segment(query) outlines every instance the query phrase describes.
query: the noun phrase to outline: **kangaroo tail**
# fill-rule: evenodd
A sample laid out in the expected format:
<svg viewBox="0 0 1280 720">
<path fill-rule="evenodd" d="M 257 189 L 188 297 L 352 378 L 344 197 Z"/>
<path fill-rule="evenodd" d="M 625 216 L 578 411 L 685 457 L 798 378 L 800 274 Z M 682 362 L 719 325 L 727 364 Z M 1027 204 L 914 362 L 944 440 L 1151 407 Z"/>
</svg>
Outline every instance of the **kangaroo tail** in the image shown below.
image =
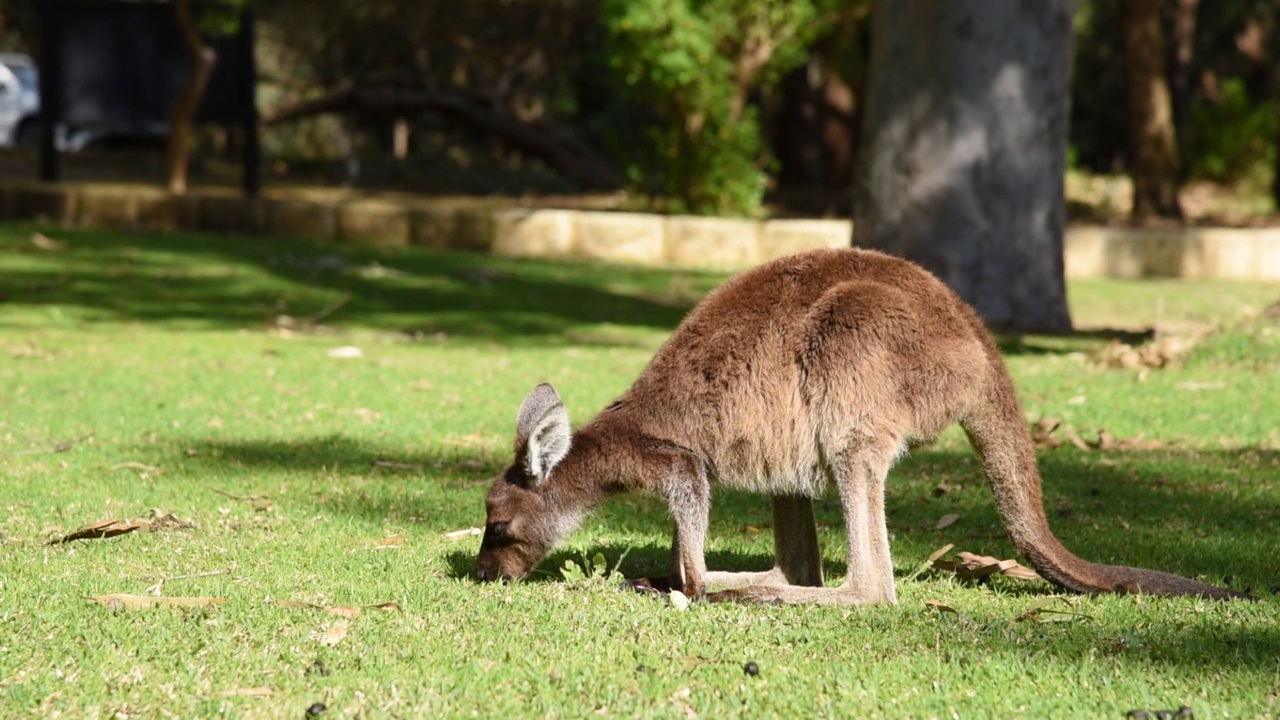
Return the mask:
<svg viewBox="0 0 1280 720">
<path fill-rule="evenodd" d="M 1051 532 L 1044 511 L 1041 480 L 1037 467 L 1033 443 L 1011 380 L 993 345 L 989 345 L 992 370 L 987 394 L 961 423 L 981 460 L 992 487 L 998 510 L 1018 551 L 1027 557 L 1041 575 L 1055 584 L 1073 591 L 1085 593 L 1107 592 L 1199 597 L 1224 600 L 1234 598 L 1257 599 L 1248 594 L 1206 584 L 1165 572 L 1138 568 L 1097 564 L 1083 560 L 1067 549 Z"/>
</svg>

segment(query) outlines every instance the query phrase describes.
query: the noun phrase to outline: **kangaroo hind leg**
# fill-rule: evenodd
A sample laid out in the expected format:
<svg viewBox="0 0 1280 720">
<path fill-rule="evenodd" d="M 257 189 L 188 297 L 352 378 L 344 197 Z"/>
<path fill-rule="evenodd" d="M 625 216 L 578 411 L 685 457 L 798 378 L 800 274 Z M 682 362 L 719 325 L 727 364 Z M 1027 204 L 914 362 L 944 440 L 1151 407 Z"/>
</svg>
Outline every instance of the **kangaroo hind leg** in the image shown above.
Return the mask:
<svg viewBox="0 0 1280 720">
<path fill-rule="evenodd" d="M 774 604 L 831 604 L 850 605 L 883 603 L 897 604 L 884 510 L 884 483 L 901 443 L 887 441 L 860 443 L 834 459 L 832 470 L 842 501 L 848 545 L 848 570 L 844 582 L 836 588 L 798 586 L 794 584 L 780 585 L 754 585 L 714 593 L 708 596 L 709 601 L 732 601 Z"/>
<path fill-rule="evenodd" d="M 707 586 L 723 590 L 754 586 L 795 586 L 824 587 L 824 582 L 820 550 L 818 543 L 812 500 L 804 496 L 776 495 L 771 497 L 775 560 L 772 570 L 761 572 L 739 572 L 713 571 L 708 573 Z"/>
</svg>

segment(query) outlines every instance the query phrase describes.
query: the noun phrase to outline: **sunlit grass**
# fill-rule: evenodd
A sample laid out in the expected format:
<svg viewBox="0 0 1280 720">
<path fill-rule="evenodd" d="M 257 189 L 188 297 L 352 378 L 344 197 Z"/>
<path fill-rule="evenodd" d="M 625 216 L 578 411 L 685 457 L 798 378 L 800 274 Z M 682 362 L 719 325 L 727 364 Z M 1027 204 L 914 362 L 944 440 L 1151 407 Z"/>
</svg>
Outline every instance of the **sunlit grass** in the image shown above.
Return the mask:
<svg viewBox="0 0 1280 720">
<path fill-rule="evenodd" d="M 688 612 L 599 583 L 561 584 L 557 567 L 600 553 L 631 577 L 665 572 L 670 528 L 662 503 L 644 496 L 621 497 L 601 508 L 531 582 L 508 586 L 472 583 L 477 536 L 446 534 L 481 524 L 487 480 L 508 461 L 515 407 L 536 381 L 551 380 L 579 423 L 623 390 L 692 302 L 721 278 L 715 275 L 515 261 L 408 250 L 387 253 L 257 239 L 40 230 L 67 248 L 48 252 L 30 244 L 31 225 L 0 226 L 0 293 L 0 716 L 300 718 L 316 702 L 328 707 L 321 717 L 560 716 L 1120 717 L 1130 709 L 1194 708 L 1197 717 L 1269 717 L 1280 713 L 1280 568 L 1273 545 L 1280 518 L 1280 419 L 1273 318 L 1234 322 L 1168 370 L 1107 369 L 1089 359 L 1104 339 L 1023 339 L 1008 356 L 1030 418 L 1057 417 L 1060 436 L 1143 438 L 1159 446 L 1108 452 L 1064 446 L 1041 452 L 1046 501 L 1054 528 L 1067 545 L 1087 559 L 1156 567 L 1256 592 L 1257 604 L 1123 597 L 1067 597 L 1059 623 L 1017 619 L 1056 591 L 1049 585 L 1002 579 L 975 586 L 930 573 L 908 578 L 927 554 L 944 544 L 999 557 L 1013 556 L 975 462 L 957 432 L 897 467 L 887 496 L 901 603 L 893 608 L 782 608 L 694 605 Z M 1072 285 L 1077 321 L 1094 328 L 1165 320 L 1220 323 L 1280 298 L 1280 286 L 1096 282 Z M 726 569 L 763 568 L 772 553 L 766 501 L 727 492 L 715 498 L 708 560 Z M 113 539 L 45 544 L 80 525 L 117 518 L 147 523 L 170 514 L 194 527 L 145 529 Z M 112 609 L 91 600 L 109 592 L 226 598 L 210 608 Z M 839 505 L 830 496 L 816 507 L 830 577 L 845 567 Z M 340 618 L 322 609 L 390 603 L 399 607 Z M 1153 319 L 1144 299 L 1177 296 Z M 360 357 L 335 359 L 330 350 L 358 346 Z M 949 512 L 961 518 L 943 531 L 933 526 Z"/>
</svg>

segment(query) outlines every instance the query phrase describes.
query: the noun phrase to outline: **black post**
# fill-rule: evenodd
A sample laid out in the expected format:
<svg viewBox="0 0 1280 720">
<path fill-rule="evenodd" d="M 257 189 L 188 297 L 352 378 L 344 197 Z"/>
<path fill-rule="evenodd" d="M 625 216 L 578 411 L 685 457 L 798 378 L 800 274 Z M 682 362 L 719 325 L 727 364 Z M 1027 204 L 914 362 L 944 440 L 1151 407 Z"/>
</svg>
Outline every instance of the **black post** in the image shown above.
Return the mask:
<svg viewBox="0 0 1280 720">
<path fill-rule="evenodd" d="M 63 52 L 62 3 L 58 0 L 47 0 L 37 4 L 38 11 L 37 20 L 40 26 L 41 57 L 39 93 L 41 106 L 40 162 L 40 177 L 43 181 L 54 182 L 60 180 L 60 158 L 55 140 L 56 128 L 62 117 L 63 63 Z"/>
<path fill-rule="evenodd" d="M 243 186 L 245 194 L 250 197 L 257 197 L 261 190 L 261 154 L 259 132 L 259 119 L 256 107 L 256 69 L 254 55 L 254 45 L 255 27 L 254 16 L 252 10 L 245 10 L 242 15 L 237 42 L 237 51 L 240 55 L 240 76 L 237 83 L 244 139 L 243 148 Z"/>
</svg>

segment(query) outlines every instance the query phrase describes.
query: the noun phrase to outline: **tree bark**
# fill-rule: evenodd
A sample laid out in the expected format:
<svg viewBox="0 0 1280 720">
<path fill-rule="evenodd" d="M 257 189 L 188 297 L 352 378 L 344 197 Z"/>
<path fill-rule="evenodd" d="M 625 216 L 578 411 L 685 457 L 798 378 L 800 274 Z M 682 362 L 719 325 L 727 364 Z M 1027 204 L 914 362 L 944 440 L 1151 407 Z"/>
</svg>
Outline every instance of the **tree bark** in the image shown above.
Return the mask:
<svg viewBox="0 0 1280 720">
<path fill-rule="evenodd" d="M 203 97 L 216 62 L 216 52 L 205 44 L 200 37 L 191 13 L 189 0 L 172 0 L 181 34 L 194 62 L 187 83 L 171 110 L 169 118 L 169 133 L 166 150 L 168 177 L 168 189 L 175 194 L 184 194 L 187 188 L 188 168 L 187 143 L 200 102 Z"/>
<path fill-rule="evenodd" d="M 1018 331 L 1068 331 L 1072 327 L 1066 301 L 1062 244 L 1065 212 L 1064 181 L 1072 39 L 1072 0 L 1048 0 L 1033 3 L 998 0 L 974 3 L 906 0 L 877 4 L 872 17 L 871 56 L 855 187 L 854 244 L 877 248 L 916 261 L 946 281 L 994 327 Z"/>
<path fill-rule="evenodd" d="M 1164 46 L 1160 12 L 1162 0 L 1122 0 L 1122 19 L 1125 51 L 1130 169 L 1134 187 L 1133 216 L 1140 219 L 1155 216 L 1180 219 L 1183 215 L 1178 199 L 1179 161 L 1170 91 L 1166 76 Z"/>
<path fill-rule="evenodd" d="M 1273 164 L 1273 175 L 1272 179 L 1271 192 L 1274 208 L 1280 213 L 1280 89 L 1276 93 L 1274 103 L 1277 116 L 1276 121 L 1276 131 L 1274 140 L 1276 145 L 1276 155 Z"/>
<path fill-rule="evenodd" d="M 1171 86 L 1174 129 L 1183 127 L 1190 106 L 1193 87 L 1192 73 L 1193 69 L 1195 33 L 1199 0 L 1176 0 L 1173 25 L 1174 61 Z"/>
</svg>

